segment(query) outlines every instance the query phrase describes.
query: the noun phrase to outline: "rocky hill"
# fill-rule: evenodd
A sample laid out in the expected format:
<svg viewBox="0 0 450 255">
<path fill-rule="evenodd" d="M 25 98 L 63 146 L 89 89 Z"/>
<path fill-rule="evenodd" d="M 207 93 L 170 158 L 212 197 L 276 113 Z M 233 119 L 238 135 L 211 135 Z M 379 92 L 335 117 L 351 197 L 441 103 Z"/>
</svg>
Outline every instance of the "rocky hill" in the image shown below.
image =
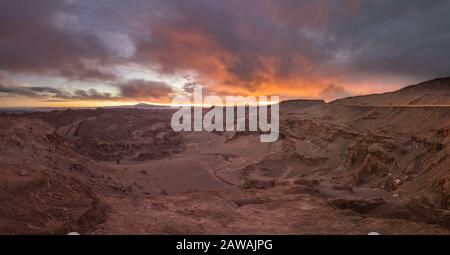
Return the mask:
<svg viewBox="0 0 450 255">
<path fill-rule="evenodd" d="M 333 104 L 368 106 L 450 106 L 450 77 L 446 77 L 432 80 L 415 85 L 405 87 L 397 91 L 380 94 L 376 94 L 363 96 L 358 96 L 335 100 Z"/>
</svg>

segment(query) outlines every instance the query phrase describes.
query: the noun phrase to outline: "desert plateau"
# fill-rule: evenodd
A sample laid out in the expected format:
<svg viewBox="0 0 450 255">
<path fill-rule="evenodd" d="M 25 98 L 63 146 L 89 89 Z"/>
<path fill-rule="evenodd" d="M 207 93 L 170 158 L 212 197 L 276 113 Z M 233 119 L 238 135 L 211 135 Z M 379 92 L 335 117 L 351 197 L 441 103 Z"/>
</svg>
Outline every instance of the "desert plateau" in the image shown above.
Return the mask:
<svg viewBox="0 0 450 255">
<path fill-rule="evenodd" d="M 373 231 L 383 234 L 450 234 L 450 78 L 441 78 L 385 94 L 346 98 L 326 103 L 320 100 L 289 100 L 280 103 L 280 132 L 278 142 L 261 143 L 256 132 L 176 132 L 169 126 L 173 109 L 117 108 L 73 109 L 44 112 L 4 113 L 0 115 L 0 234 L 65 234 L 73 231 L 84 234 L 366 234 Z"/>
</svg>

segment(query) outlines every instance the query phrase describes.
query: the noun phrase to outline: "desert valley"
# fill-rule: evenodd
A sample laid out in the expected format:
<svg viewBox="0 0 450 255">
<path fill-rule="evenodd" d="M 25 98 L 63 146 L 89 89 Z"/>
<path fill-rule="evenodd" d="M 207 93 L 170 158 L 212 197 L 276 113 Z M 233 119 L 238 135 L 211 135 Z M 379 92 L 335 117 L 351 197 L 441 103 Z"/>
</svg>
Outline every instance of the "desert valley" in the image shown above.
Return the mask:
<svg viewBox="0 0 450 255">
<path fill-rule="evenodd" d="M 170 125 L 173 109 L 112 108 L 80 109 L 47 112 L 5 113 L 0 115 L 0 234 L 65 234 L 74 231 L 83 234 L 366 234 L 370 232 L 385 234 L 450 234 L 450 78 L 442 78 L 383 94 L 346 98 L 327 103 L 320 100 L 293 100 L 280 103 L 280 137 L 275 143 L 260 143 L 258 132 L 174 132 Z"/>
</svg>

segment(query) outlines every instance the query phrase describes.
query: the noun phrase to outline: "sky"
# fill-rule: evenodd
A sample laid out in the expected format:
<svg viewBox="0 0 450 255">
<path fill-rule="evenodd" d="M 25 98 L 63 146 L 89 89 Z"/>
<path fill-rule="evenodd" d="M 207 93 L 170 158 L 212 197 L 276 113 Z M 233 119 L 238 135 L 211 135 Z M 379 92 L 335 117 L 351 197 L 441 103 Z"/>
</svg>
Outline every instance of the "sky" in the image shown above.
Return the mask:
<svg viewBox="0 0 450 255">
<path fill-rule="evenodd" d="M 302 98 L 331 100 L 343 97 L 396 90 L 407 85 L 450 75 L 450 0 L 344 0 L 340 1 L 328 0 L 127 0 L 0 0 L 0 107 L 91 107 L 130 104 L 141 102 L 167 104 L 177 95 L 190 94 L 194 86 L 202 86 L 205 94 L 223 96 L 278 96 L 282 99 Z"/>
</svg>

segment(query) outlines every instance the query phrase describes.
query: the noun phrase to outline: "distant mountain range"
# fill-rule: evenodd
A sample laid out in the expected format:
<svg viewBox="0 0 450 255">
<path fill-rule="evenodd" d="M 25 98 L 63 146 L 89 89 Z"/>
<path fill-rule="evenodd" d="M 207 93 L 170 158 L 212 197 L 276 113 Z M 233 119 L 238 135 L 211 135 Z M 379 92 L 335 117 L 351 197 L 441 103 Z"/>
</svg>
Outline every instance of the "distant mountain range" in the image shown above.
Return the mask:
<svg viewBox="0 0 450 255">
<path fill-rule="evenodd" d="M 169 109 L 172 107 L 165 105 L 158 105 L 142 103 L 137 103 L 139 104 L 131 105 L 113 106 L 107 106 L 102 108 L 125 108 L 142 109 Z"/>
<path fill-rule="evenodd" d="M 414 85 L 408 86 L 396 91 L 378 94 L 374 94 L 350 97 L 340 99 L 330 102 L 332 104 L 355 106 L 446 106 L 450 107 L 450 77 L 444 77 L 431 80 Z M 59 108 L 43 107 L 32 108 L 20 107 L 15 108 L 0 108 L 0 112 L 9 113 L 45 112 L 48 112 L 56 110 L 65 110 L 70 108 L 64 107 Z M 106 109 L 169 109 L 172 107 L 165 105 L 159 105 L 143 103 L 137 103 L 139 104 L 131 105 L 111 106 L 99 107 Z M 324 100 L 308 100 L 299 99 L 295 100 L 291 100 L 283 101 L 282 104 L 285 107 L 296 107 L 300 104 L 304 107 L 320 104 L 325 104 Z M 81 108 L 84 109 L 97 109 L 94 107 L 92 108 Z"/>
</svg>

